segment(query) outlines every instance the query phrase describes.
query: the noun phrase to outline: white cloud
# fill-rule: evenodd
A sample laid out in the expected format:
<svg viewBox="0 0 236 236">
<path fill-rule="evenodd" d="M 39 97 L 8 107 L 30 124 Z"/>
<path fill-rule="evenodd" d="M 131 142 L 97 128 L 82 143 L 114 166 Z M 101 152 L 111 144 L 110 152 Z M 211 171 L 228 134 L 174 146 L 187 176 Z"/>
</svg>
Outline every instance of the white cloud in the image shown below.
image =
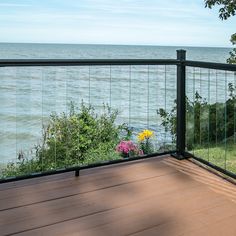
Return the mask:
<svg viewBox="0 0 236 236">
<path fill-rule="evenodd" d="M 66 0 L 42 0 L 42 5 L 37 0 L 37 6 L 30 1 L 22 1 L 22 4 L 15 4 L 20 5 L 28 3 L 32 4 L 32 8 L 21 8 L 20 10 L 6 11 L 0 8 L 0 41 L 10 41 L 15 40 L 27 42 L 47 42 L 84 43 L 104 43 L 127 44 L 186 45 L 203 45 L 222 46 L 230 46 L 229 38 L 233 31 L 233 26 L 236 22 L 236 18 L 223 22 L 217 19 L 217 16 L 210 14 L 208 10 L 204 8 L 204 4 L 199 0 L 178 0 L 174 1 L 146 0 L 122 0 L 118 1 L 102 0 L 82 0 L 78 1 Z"/>
</svg>

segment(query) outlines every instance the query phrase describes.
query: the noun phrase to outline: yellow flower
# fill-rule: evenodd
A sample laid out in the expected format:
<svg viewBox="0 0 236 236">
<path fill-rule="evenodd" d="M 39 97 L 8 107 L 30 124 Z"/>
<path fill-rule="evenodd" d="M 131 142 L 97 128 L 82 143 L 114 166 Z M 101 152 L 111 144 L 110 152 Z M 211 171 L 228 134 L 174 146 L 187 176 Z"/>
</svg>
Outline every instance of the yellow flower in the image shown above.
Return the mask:
<svg viewBox="0 0 236 236">
<path fill-rule="evenodd" d="M 146 137 L 142 134 L 144 133 L 139 133 L 138 135 L 138 139 L 141 143 L 145 138 Z"/>
<path fill-rule="evenodd" d="M 150 130 L 144 130 L 138 134 L 138 139 L 140 142 L 144 141 L 144 140 L 152 137 L 153 135 L 154 137 L 154 132 Z"/>
</svg>

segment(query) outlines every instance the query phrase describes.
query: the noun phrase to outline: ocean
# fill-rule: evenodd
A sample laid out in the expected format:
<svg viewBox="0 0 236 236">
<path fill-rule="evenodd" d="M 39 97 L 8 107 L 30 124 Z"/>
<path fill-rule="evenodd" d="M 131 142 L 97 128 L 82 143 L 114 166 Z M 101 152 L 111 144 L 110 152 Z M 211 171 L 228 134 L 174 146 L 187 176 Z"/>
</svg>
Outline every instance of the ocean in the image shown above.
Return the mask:
<svg viewBox="0 0 236 236">
<path fill-rule="evenodd" d="M 176 96 L 176 66 L 125 66 L 75 67 L 42 67 L 0 68 L 0 119 L 1 123 L 0 130 L 0 163 L 6 163 L 10 161 L 16 161 L 19 152 L 24 152 L 30 159 L 34 145 L 41 142 L 42 132 L 42 126 L 48 123 L 50 114 L 55 113 L 69 112 L 69 105 L 72 100 L 79 107 L 82 101 L 86 104 L 92 104 L 99 114 L 102 110 L 103 104 L 107 104 L 113 108 L 119 110 L 117 123 L 127 123 L 136 133 L 141 130 L 147 128 L 154 130 L 156 135 L 156 146 L 164 142 L 168 144 L 172 142 L 171 136 L 161 125 L 161 120 L 156 113 L 160 107 L 169 110 L 173 107 Z M 153 46 L 135 46 L 101 45 L 37 44 L 16 44 L 0 43 L 0 59 L 116 59 L 176 59 L 176 49 L 185 49 L 187 53 L 187 59 L 193 60 L 225 63 L 229 55 L 230 48 L 177 47 Z M 189 95 L 193 97 L 194 92 L 192 88 L 200 90 L 203 94 L 209 94 L 209 87 L 205 86 L 209 81 L 209 73 L 205 70 L 201 71 L 189 69 L 188 73 Z M 219 83 L 213 93 L 220 92 L 221 87 L 226 86 L 225 80 Z M 216 96 L 208 96 L 209 102 L 215 102 Z M 234 76 L 229 75 L 226 82 L 234 81 Z M 215 88 L 216 81 L 210 81 L 210 85 Z M 219 99 L 225 99 L 224 89 Z"/>
<path fill-rule="evenodd" d="M 192 60 L 208 61 L 217 62 L 225 62 L 229 55 L 231 48 L 200 47 L 169 46 L 134 46 L 126 45 L 128 46 L 118 45 L 87 45 L 65 44 L 34 44 L 0 43 L 0 59 L 56 59 L 91 59 L 95 58 L 99 59 L 120 58 L 128 59 L 130 58 L 163 59 L 176 58 L 176 50 L 183 49 L 187 51 L 187 59 Z"/>
</svg>

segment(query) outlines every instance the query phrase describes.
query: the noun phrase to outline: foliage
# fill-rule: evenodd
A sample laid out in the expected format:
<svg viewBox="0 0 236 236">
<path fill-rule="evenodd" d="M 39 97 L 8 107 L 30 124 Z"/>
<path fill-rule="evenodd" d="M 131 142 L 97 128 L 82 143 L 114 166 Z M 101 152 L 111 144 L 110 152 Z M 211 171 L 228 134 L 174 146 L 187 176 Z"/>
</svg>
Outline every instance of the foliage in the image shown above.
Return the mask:
<svg viewBox="0 0 236 236">
<path fill-rule="evenodd" d="M 210 144 L 209 146 L 205 148 L 201 147 L 196 147 L 196 149 L 194 149 L 194 155 L 206 160 L 214 164 L 215 165 L 227 170 L 233 173 L 236 173 L 236 144 L 231 141 L 233 140 L 227 140 L 227 142 L 224 142 L 216 145 Z"/>
<path fill-rule="evenodd" d="M 116 125 L 115 121 L 118 114 L 117 110 L 113 111 L 110 107 L 104 105 L 103 112 L 101 115 L 96 114 L 93 107 L 82 104 L 79 111 L 71 102 L 69 114 L 53 114 L 52 113 L 49 124 L 43 126 L 43 135 L 41 144 L 34 146 L 35 157 L 27 158 L 25 154 L 22 151 L 19 156 L 19 160 L 17 164 L 9 163 L 3 173 L 4 176 L 12 176 L 25 174 L 35 172 L 45 171 L 58 168 L 63 168 L 69 166 L 88 164 L 95 161 L 108 160 L 112 158 L 116 159 L 120 157 L 114 151 L 116 146 L 120 139 L 128 139 L 132 132 L 126 124 Z"/>
<path fill-rule="evenodd" d="M 221 20 L 226 20 L 230 17 L 235 15 L 236 13 L 236 0 L 205 0 L 205 6 L 211 9 L 212 7 L 216 5 L 221 6 L 219 10 L 219 16 Z M 235 48 L 230 52 L 230 56 L 227 60 L 227 63 L 234 64 L 236 64 L 236 48 Z M 234 46 L 236 43 L 236 33 L 231 36 L 231 40 L 230 40 Z"/>
<path fill-rule="evenodd" d="M 140 145 L 140 149 L 143 150 L 144 155 L 145 154 L 149 154 L 153 152 L 153 148 L 154 149 L 150 139 L 154 136 L 154 132 L 150 130 L 144 130 L 138 134 L 138 138 Z"/>
<path fill-rule="evenodd" d="M 230 53 L 230 58 L 227 59 L 227 63 L 234 64 L 236 64 L 236 48 L 234 48 Z M 232 35 L 231 38 L 231 43 L 234 45 L 236 45 L 236 33 Z"/>
<path fill-rule="evenodd" d="M 186 98 L 186 118 L 187 122 L 186 129 L 186 142 L 187 148 L 191 150 L 195 145 L 207 145 L 210 143 L 222 142 L 225 139 L 233 136 L 235 131 L 234 123 L 234 117 L 235 107 L 236 101 L 235 88 L 230 82 L 228 88 L 229 97 L 225 103 L 220 103 L 208 104 L 205 99 L 204 100 L 197 91 L 193 102 Z M 157 112 L 160 116 L 162 120 L 162 125 L 165 129 L 171 133 L 175 142 L 176 139 L 176 104 L 169 113 L 168 111 L 161 108 Z"/>
<path fill-rule="evenodd" d="M 227 19 L 231 16 L 234 16 L 236 12 L 236 0 L 205 0 L 205 6 L 211 9 L 212 7 L 216 5 L 221 6 L 219 10 L 219 16 L 222 20 L 226 20 Z"/>
</svg>

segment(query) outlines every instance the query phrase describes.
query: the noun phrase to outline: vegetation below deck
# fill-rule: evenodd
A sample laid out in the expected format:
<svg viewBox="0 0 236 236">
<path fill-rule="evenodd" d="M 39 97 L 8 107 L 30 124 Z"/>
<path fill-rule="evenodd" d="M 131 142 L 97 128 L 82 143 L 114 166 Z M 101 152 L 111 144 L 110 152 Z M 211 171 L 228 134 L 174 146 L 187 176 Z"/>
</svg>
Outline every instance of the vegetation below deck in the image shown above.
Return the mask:
<svg viewBox="0 0 236 236">
<path fill-rule="evenodd" d="M 150 130 L 144 130 L 138 134 L 136 144 L 133 136 L 133 130 L 125 123 L 118 125 L 116 123 L 118 112 L 117 110 L 113 110 L 108 106 L 104 105 L 102 110 L 98 114 L 92 106 L 87 106 L 82 103 L 80 108 L 76 108 L 73 102 L 71 103 L 69 113 L 55 114 L 51 115 L 49 123 L 43 125 L 43 134 L 40 143 L 34 146 L 32 150 L 25 152 L 21 150 L 18 154 L 18 163 L 12 162 L 1 168 L 0 173 L 2 178 L 18 176 L 64 168 L 69 167 L 85 165 L 110 160 L 114 160 L 122 158 L 131 158 L 138 155 L 149 154 L 155 151 L 152 139 L 154 136 L 154 132 Z"/>
<path fill-rule="evenodd" d="M 212 145 L 208 147 L 200 148 L 199 147 L 191 151 L 191 153 L 198 157 L 200 157 L 205 160 L 213 164 L 229 171 L 233 173 L 236 173 L 236 144 L 227 142 L 224 144 L 218 144 L 214 146 Z"/>
</svg>

